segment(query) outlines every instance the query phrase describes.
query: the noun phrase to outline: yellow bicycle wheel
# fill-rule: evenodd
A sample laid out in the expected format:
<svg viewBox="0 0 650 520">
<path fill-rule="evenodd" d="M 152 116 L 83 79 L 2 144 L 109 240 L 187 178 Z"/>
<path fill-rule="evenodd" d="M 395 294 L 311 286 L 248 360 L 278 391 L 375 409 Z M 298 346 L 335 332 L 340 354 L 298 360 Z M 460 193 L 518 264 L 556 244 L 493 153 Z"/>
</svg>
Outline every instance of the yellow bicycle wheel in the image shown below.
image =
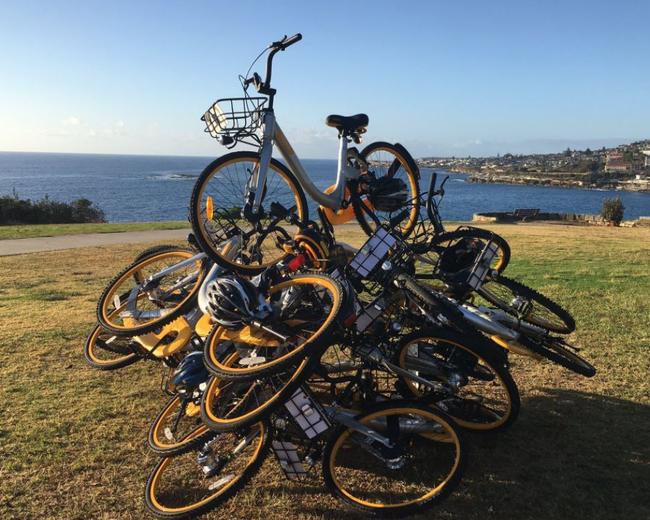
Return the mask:
<svg viewBox="0 0 650 520">
<path fill-rule="evenodd" d="M 128 366 L 141 359 L 133 348 L 138 348 L 132 344 L 131 338 L 119 337 L 105 330 L 102 326 L 98 324 L 93 328 L 86 341 L 84 349 L 84 356 L 89 365 L 100 370 L 113 370 Z"/>
<path fill-rule="evenodd" d="M 197 260 L 180 267 L 175 267 L 194 256 L 195 252 L 182 248 L 172 251 L 164 251 L 135 262 L 118 274 L 108 285 L 100 297 L 97 308 L 98 322 L 107 330 L 118 336 L 137 336 L 153 331 L 177 318 L 193 305 L 206 273 L 203 260 Z"/>
<path fill-rule="evenodd" d="M 412 379 L 404 378 L 403 381 L 410 394 L 417 398 L 435 396 L 436 405 L 452 417 L 459 426 L 472 430 L 491 431 L 502 429 L 512 424 L 517 418 L 520 406 L 519 392 L 515 383 L 505 366 L 490 359 L 487 354 L 477 351 L 476 347 L 462 336 L 440 329 L 424 329 L 406 336 L 398 346 L 398 361 L 400 366 L 418 376 L 445 386 L 447 390 L 438 389 L 434 390 Z M 489 348 L 500 349 L 486 339 L 475 338 Z"/>
<path fill-rule="evenodd" d="M 334 340 L 332 333 L 343 301 L 343 290 L 340 283 L 328 276 L 320 274 L 301 274 L 281 282 L 269 289 L 269 299 L 278 309 L 279 317 L 265 326 L 284 336 L 285 341 L 260 327 L 249 326 L 233 331 L 218 327 L 210 334 L 205 346 L 205 364 L 210 372 L 224 379 L 242 379 L 246 380 L 279 372 L 289 365 Z M 225 342 L 232 343 L 242 354 L 237 361 L 228 365 L 224 364 L 219 354 L 221 347 Z"/>
<path fill-rule="evenodd" d="M 333 434 L 325 449 L 323 463 L 323 472 L 326 485 L 335 496 L 354 508 L 368 514 L 392 516 L 403 516 L 417 513 L 446 497 L 457 485 L 461 477 L 464 458 L 464 450 L 460 434 L 452 419 L 442 413 L 410 401 L 395 400 L 382 403 L 354 419 L 373 432 L 371 436 L 352 427 L 342 426 Z M 378 440 L 376 436 L 383 438 L 385 442 Z"/>
<path fill-rule="evenodd" d="M 189 399 L 183 399 L 178 395 L 171 398 L 158 415 L 151 425 L 148 437 L 148 443 L 150 448 L 159 455 L 164 456 L 176 455 L 190 450 L 205 441 L 211 434 L 210 430 L 201 422 L 200 402 Z"/>
<path fill-rule="evenodd" d="M 252 176 L 258 174 L 260 157 L 258 153 L 243 151 L 228 154 L 216 160 L 206 167 L 195 184 L 190 203 L 190 219 L 195 236 L 204 251 L 219 265 L 242 274 L 257 274 L 286 256 L 281 243 L 291 239 L 280 227 L 269 227 L 271 222 L 270 207 L 273 202 L 279 203 L 288 209 L 295 206 L 297 216 L 303 221 L 308 220 L 308 206 L 302 189 L 291 172 L 279 161 L 272 159 L 268 168 L 261 209 L 257 221 L 250 221 L 242 216 L 242 209 L 246 200 L 248 185 Z M 238 240 L 237 250 L 226 255 L 220 248 L 223 242 L 235 236 Z"/>
<path fill-rule="evenodd" d="M 377 222 L 364 210 L 363 206 L 372 211 L 381 224 L 385 225 L 399 212 L 406 211 L 407 213 L 404 219 L 395 229 L 404 237 L 408 236 L 413 230 L 418 221 L 420 206 L 419 169 L 407 150 L 402 145 L 383 142 L 376 142 L 370 144 L 362 150 L 361 155 L 368 164 L 368 178 L 363 177 L 359 180 L 357 192 L 351 196 L 355 215 L 361 227 L 367 235 L 371 235 L 377 230 Z M 372 203 L 371 185 L 379 179 L 394 179 L 402 181 L 405 188 L 405 204 L 399 210 L 390 212 L 381 209 Z"/>
<path fill-rule="evenodd" d="M 153 469 L 146 484 L 145 499 L 148 508 L 157 518 L 174 519 L 193 517 L 215 508 L 230 498 L 242 488 L 259 469 L 267 454 L 271 436 L 267 425 L 260 422 L 247 429 L 231 433 L 217 434 L 203 446 L 187 453 L 171 457 L 162 458 Z"/>
<path fill-rule="evenodd" d="M 201 410 L 203 422 L 213 431 L 233 431 L 254 423 L 267 417 L 275 410 L 283 404 L 287 399 L 309 376 L 314 365 L 310 359 L 304 359 L 298 365 L 276 373 L 251 380 L 225 380 L 215 376 L 210 379 L 201 401 Z M 222 355 L 224 366 L 231 366 L 237 364 L 240 360 L 240 354 L 236 351 L 229 351 Z"/>
</svg>

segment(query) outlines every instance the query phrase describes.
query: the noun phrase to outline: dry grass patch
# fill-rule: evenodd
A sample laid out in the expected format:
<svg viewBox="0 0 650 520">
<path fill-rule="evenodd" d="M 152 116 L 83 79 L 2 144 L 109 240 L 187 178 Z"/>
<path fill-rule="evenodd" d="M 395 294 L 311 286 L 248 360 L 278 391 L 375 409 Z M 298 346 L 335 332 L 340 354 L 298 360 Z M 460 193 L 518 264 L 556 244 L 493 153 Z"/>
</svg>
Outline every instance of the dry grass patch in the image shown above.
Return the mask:
<svg viewBox="0 0 650 520">
<path fill-rule="evenodd" d="M 469 464 L 460 490 L 426 517 L 466 520 L 483 519 L 650 518 L 650 500 L 645 489 L 650 478 L 650 361 L 650 230 L 593 228 L 534 225 L 491 227 L 510 241 L 514 257 L 507 273 L 555 297 L 574 314 L 579 327 L 572 339 L 584 346 L 584 355 L 600 369 L 595 378 L 585 379 L 556 366 L 514 358 L 513 371 L 523 396 L 520 420 L 506 433 L 490 436 L 469 435 Z M 149 244 L 0 257 L 0 451 L 0 518 L 139 519 L 148 517 L 142 498 L 145 481 L 157 458 L 146 449 L 146 435 L 150 422 L 166 399 L 160 392 L 160 367 L 153 363 L 140 363 L 117 372 L 102 373 L 86 367 L 82 355 L 83 340 L 93 324 L 96 300 L 107 281 Z M 285 518 L 357 518 L 326 494 L 318 472 L 302 483 L 286 482 L 271 455 L 251 484 L 233 500 L 206 518 L 258 519 Z M 352 226 L 341 229 L 341 239 L 359 245 L 363 239 Z"/>
</svg>

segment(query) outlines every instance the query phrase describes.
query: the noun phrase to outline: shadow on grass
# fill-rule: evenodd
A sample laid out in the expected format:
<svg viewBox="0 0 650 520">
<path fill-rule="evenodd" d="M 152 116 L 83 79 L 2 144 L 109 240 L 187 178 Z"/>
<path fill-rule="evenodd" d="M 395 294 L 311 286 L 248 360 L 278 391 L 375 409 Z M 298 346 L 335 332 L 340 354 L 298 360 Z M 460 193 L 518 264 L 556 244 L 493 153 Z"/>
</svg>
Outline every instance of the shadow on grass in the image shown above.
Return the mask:
<svg viewBox="0 0 650 520">
<path fill-rule="evenodd" d="M 646 491 L 650 476 L 650 406 L 593 394 L 564 390 L 548 390 L 541 395 L 523 399 L 521 417 L 508 432 L 488 435 L 467 434 L 468 462 L 463 481 L 457 492 L 447 501 L 424 514 L 421 518 L 504 519 L 579 519 L 650 518 L 650 494 Z M 308 508 L 310 513 L 327 518 L 340 518 L 341 512 L 318 507 Z M 299 494 L 310 494 L 317 490 L 310 488 L 295 491 Z M 346 518 L 356 518 L 356 514 L 346 514 Z"/>
</svg>

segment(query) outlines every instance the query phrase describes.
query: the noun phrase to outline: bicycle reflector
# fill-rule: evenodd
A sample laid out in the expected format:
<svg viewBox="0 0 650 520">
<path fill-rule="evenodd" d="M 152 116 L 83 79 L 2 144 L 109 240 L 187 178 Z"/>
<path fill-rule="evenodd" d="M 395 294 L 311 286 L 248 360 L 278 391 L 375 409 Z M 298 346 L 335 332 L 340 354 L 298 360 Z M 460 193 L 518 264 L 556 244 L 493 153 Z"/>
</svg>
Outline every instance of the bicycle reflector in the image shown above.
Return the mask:
<svg viewBox="0 0 650 520">
<path fill-rule="evenodd" d="M 214 207 L 213 198 L 209 195 L 206 200 L 206 216 L 208 220 L 213 220 L 214 212 Z"/>
<path fill-rule="evenodd" d="M 294 272 L 301 268 L 301 267 L 305 265 L 306 261 L 306 259 L 305 255 L 301 254 L 296 256 L 287 263 L 287 270 L 290 272 Z"/>
</svg>

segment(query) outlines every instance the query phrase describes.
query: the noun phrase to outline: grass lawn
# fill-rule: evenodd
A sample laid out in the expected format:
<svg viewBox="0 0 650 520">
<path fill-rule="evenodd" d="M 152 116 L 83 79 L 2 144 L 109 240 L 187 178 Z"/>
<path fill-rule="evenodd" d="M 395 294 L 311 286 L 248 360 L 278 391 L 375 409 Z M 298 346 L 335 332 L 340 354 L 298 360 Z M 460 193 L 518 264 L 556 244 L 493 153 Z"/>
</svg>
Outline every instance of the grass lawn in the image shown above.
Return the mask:
<svg viewBox="0 0 650 520">
<path fill-rule="evenodd" d="M 506 273 L 554 298 L 574 314 L 578 328 L 570 339 L 583 346 L 583 353 L 600 371 L 589 380 L 551 364 L 513 357 L 513 372 L 522 396 L 522 414 L 509 431 L 494 435 L 468 435 L 468 466 L 458 491 L 425 517 L 456 520 L 515 519 L 650 519 L 650 314 L 650 229 L 623 229 L 542 225 L 520 226 L 491 226 L 510 241 L 513 259 Z M 145 447 L 148 426 L 166 399 L 160 392 L 161 366 L 145 362 L 111 373 L 96 372 L 84 363 L 82 352 L 85 336 L 93 325 L 96 300 L 108 280 L 139 251 L 151 243 L 4 257 L 0 257 L 0 518 L 140 519 L 149 517 L 143 502 L 144 483 L 157 458 Z M 325 492 L 319 471 L 303 483 L 286 482 L 272 455 L 250 485 L 222 508 L 206 516 L 215 519 L 357 518 Z M 363 239 L 346 228 L 343 239 L 358 244 Z"/>
<path fill-rule="evenodd" d="M 158 222 L 126 223 L 111 223 L 95 224 L 91 223 L 75 224 L 54 224 L 32 225 L 22 225 L 0 226 L 0 240 L 41 237 L 46 237 L 75 234 L 102 233 L 115 233 L 131 231 L 141 231 L 160 230 L 181 229 L 191 227 L 187 221 L 162 221 Z"/>
</svg>

